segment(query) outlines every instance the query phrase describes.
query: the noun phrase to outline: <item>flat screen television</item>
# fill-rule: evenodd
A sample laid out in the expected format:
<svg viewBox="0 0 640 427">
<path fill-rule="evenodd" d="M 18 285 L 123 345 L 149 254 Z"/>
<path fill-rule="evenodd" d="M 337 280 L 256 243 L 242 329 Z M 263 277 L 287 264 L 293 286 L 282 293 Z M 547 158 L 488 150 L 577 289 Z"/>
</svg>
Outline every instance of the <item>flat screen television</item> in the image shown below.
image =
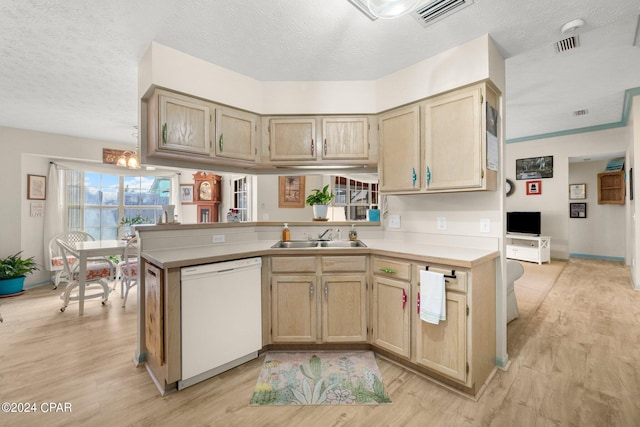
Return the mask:
<svg viewBox="0 0 640 427">
<path fill-rule="evenodd" d="M 507 212 L 507 233 L 516 233 L 533 235 L 538 236 L 541 234 L 541 212 Z"/>
</svg>

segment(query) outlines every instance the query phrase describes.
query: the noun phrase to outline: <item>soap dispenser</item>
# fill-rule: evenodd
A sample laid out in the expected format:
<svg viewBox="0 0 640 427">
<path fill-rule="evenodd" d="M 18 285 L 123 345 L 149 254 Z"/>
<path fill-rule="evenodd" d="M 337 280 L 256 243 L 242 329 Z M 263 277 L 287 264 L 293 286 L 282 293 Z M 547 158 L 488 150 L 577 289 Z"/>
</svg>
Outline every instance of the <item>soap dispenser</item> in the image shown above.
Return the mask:
<svg viewBox="0 0 640 427">
<path fill-rule="evenodd" d="M 354 241 L 357 240 L 357 231 L 355 230 L 355 226 L 356 225 L 352 224 L 352 227 L 350 231 L 349 232 L 349 239 L 350 241 Z"/>
<path fill-rule="evenodd" d="M 288 227 L 288 223 L 285 223 L 282 232 L 282 241 L 285 242 L 289 241 L 290 239 L 290 230 Z"/>
</svg>

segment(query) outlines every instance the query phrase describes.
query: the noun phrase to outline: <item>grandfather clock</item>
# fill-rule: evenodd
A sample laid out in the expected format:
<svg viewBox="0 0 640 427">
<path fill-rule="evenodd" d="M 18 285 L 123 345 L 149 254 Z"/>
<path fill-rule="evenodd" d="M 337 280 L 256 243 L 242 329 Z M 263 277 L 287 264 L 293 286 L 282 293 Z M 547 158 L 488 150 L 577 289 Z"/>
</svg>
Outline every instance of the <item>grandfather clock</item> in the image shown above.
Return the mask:
<svg viewBox="0 0 640 427">
<path fill-rule="evenodd" d="M 194 184 L 194 197 L 197 207 L 197 222 L 202 223 L 219 222 L 218 208 L 221 201 L 221 176 L 208 172 L 200 171 L 193 174 Z"/>
</svg>

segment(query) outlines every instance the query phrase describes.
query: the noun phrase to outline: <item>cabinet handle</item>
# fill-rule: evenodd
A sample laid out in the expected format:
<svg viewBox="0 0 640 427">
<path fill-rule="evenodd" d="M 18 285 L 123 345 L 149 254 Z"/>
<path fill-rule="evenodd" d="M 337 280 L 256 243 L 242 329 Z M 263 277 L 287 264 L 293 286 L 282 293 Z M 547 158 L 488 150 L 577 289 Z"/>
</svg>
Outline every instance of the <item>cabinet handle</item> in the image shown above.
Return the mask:
<svg viewBox="0 0 640 427">
<path fill-rule="evenodd" d="M 155 277 L 156 275 L 155 271 L 151 270 L 147 270 L 147 273 Z"/>
<path fill-rule="evenodd" d="M 324 287 L 325 299 L 328 299 L 328 286 L 326 283 Z"/>
<path fill-rule="evenodd" d="M 223 135 L 221 132 L 218 143 L 219 145 L 219 149 L 221 153 L 223 150 Z"/>
<path fill-rule="evenodd" d="M 326 156 L 327 152 L 327 141 L 325 137 L 324 142 L 324 146 L 323 148 L 324 152 L 324 156 Z"/>
<path fill-rule="evenodd" d="M 311 139 L 311 154 L 313 157 L 315 150 L 314 141 L 315 140 Z"/>
<path fill-rule="evenodd" d="M 310 296 L 313 297 L 314 295 L 314 286 L 312 283 L 310 286 Z"/>
<path fill-rule="evenodd" d="M 426 173 L 426 185 L 429 186 L 432 177 L 431 172 L 429 166 L 427 166 Z"/>
<path fill-rule="evenodd" d="M 398 273 L 396 271 L 392 269 L 387 267 L 384 267 L 379 269 L 381 270 L 379 271 L 390 274 L 394 274 Z"/>
<path fill-rule="evenodd" d="M 412 187 L 416 187 L 415 186 L 417 180 L 417 176 L 415 168 L 412 168 Z"/>
<path fill-rule="evenodd" d="M 402 292 L 402 308 L 404 312 L 406 306 L 407 300 L 407 296 L 406 292 L 403 287 Z"/>
<path fill-rule="evenodd" d="M 419 316 L 420 312 L 420 294 L 418 291 L 417 298 L 417 313 Z"/>
<path fill-rule="evenodd" d="M 162 140 L 164 146 L 167 142 L 167 123 L 164 123 L 162 127 Z"/>
</svg>

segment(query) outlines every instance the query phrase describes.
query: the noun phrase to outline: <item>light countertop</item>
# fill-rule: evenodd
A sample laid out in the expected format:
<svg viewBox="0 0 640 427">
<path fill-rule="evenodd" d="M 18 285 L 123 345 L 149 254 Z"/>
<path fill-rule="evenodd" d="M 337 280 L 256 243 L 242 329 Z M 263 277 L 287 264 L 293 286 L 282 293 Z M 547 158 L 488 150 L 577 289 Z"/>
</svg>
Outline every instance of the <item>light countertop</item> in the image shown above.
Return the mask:
<svg viewBox="0 0 640 427">
<path fill-rule="evenodd" d="M 381 239 L 367 239 L 362 241 L 368 246 L 364 248 L 297 248 L 293 249 L 271 248 L 277 241 L 263 240 L 235 243 L 214 244 L 194 247 L 143 251 L 142 257 L 164 269 L 183 267 L 257 256 L 288 255 L 367 255 L 371 254 L 376 255 L 398 257 L 419 262 L 443 263 L 449 265 L 465 268 L 469 268 L 499 256 L 499 252 L 490 250 L 443 246 L 439 246 L 423 243 L 409 243 L 400 241 Z"/>
</svg>

